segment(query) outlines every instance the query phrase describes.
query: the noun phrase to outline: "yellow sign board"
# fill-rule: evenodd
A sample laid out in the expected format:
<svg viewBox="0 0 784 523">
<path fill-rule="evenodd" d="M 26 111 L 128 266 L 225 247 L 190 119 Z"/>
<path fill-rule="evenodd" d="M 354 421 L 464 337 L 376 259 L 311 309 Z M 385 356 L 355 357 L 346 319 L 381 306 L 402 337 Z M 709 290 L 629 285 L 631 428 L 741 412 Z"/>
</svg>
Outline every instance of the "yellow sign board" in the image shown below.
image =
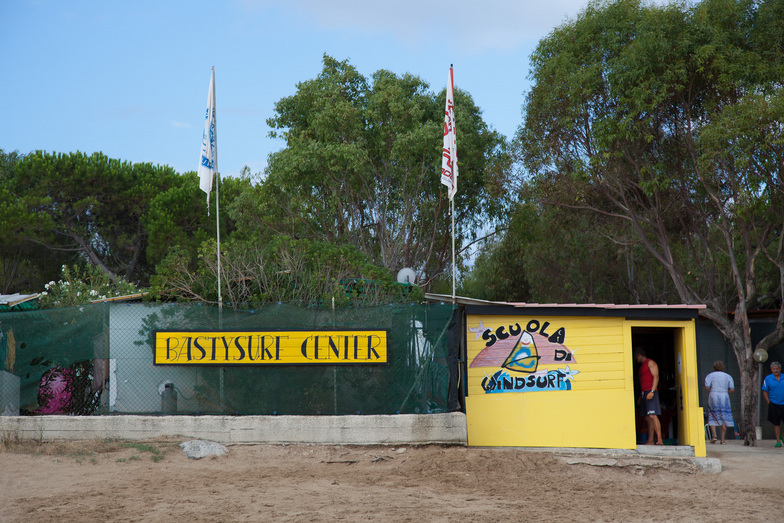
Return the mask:
<svg viewBox="0 0 784 523">
<path fill-rule="evenodd" d="M 154 365 L 344 365 L 348 364 L 361 365 L 388 364 L 387 330 L 331 330 L 309 331 L 156 331 Z"/>
</svg>

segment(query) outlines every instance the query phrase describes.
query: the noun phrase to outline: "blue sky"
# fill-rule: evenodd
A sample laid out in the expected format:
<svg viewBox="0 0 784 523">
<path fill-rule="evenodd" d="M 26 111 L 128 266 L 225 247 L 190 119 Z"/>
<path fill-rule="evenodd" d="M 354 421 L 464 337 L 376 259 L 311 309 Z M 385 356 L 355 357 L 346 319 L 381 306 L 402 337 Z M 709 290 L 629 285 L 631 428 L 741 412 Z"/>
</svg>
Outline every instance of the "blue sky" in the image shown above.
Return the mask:
<svg viewBox="0 0 784 523">
<path fill-rule="evenodd" d="M 450 63 L 454 65 L 455 85 L 471 93 L 489 125 L 510 138 L 520 123 L 529 67 L 528 58 L 538 41 L 587 5 L 587 0 L 483 0 L 440 2 L 425 0 L 296 0 L 160 1 L 0 0 L 0 95 L 6 106 L 0 130 L 0 147 L 6 151 L 98 152 L 123 160 L 169 165 L 179 172 L 197 170 L 211 66 L 215 66 L 219 165 L 222 175 L 236 175 L 246 164 L 254 172 L 263 171 L 268 155 L 284 147 L 282 141 L 269 139 L 267 122 L 278 99 L 295 94 L 297 83 L 319 75 L 324 53 L 354 65 L 367 78 L 379 69 L 421 76 L 435 93 L 445 87 Z"/>
</svg>

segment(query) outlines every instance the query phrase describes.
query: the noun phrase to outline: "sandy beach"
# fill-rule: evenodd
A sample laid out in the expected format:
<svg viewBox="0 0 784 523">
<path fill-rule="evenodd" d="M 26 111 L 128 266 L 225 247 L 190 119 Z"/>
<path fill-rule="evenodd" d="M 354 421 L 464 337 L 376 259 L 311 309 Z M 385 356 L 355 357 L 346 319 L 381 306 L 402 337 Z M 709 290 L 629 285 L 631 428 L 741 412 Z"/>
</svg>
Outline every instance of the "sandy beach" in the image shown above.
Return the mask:
<svg viewBox="0 0 784 523">
<path fill-rule="evenodd" d="M 593 457 L 581 460 L 569 455 L 528 449 L 426 445 L 395 447 L 374 446 L 232 445 L 226 455 L 190 460 L 179 447 L 180 441 L 167 439 L 144 442 L 53 442 L 0 453 L 0 520 L 5 522 L 164 521 L 170 522 L 299 521 L 557 521 L 698 521 L 727 522 L 772 521 L 781 516 L 768 511 L 784 503 L 784 449 L 773 449 L 773 441 L 761 441 L 758 448 L 743 447 L 741 441 L 731 441 L 726 445 L 708 445 L 708 456 L 720 458 L 723 471 L 718 474 L 703 474 L 669 460 L 638 463 Z"/>
</svg>

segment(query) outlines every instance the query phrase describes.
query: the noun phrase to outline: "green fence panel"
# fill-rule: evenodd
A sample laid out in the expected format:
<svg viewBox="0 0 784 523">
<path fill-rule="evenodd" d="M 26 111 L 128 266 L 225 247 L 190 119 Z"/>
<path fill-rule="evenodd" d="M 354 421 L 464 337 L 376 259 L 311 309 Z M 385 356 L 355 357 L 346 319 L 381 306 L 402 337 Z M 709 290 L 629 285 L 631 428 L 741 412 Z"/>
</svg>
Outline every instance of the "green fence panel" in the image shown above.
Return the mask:
<svg viewBox="0 0 784 523">
<path fill-rule="evenodd" d="M 21 380 L 21 404 L 24 414 L 70 413 L 77 414 L 226 414 L 247 415 L 270 414 L 319 415 L 421 413 L 446 412 L 450 377 L 448 363 L 449 351 L 447 329 L 454 308 L 450 305 L 394 305 L 348 309 L 306 308 L 280 304 L 249 311 L 220 310 L 202 305 L 126 303 L 106 303 L 74 308 L 3 314 L 0 319 L 5 341 L 0 347 L 0 356 Z M 154 365 L 154 334 L 156 330 L 233 331 L 327 330 L 331 329 L 388 330 L 388 365 L 195 366 Z"/>
<path fill-rule="evenodd" d="M 19 405 L 25 408 L 26 413 L 48 414 L 55 413 L 89 414 L 99 410 L 104 379 L 108 377 L 104 370 L 108 361 L 107 329 L 108 325 L 108 303 L 88 306 L 60 309 L 5 313 L 0 316 L 0 328 L 2 332 L 2 343 L 0 347 L 0 361 L 4 370 L 20 378 Z"/>
</svg>

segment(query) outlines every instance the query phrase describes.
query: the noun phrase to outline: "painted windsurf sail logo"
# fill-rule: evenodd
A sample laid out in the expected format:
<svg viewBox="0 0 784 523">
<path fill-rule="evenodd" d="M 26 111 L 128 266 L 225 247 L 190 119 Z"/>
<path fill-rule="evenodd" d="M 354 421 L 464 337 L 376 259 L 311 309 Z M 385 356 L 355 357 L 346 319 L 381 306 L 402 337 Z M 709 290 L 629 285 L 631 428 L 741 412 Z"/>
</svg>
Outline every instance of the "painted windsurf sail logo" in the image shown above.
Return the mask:
<svg viewBox="0 0 784 523">
<path fill-rule="evenodd" d="M 478 327 L 468 329 L 476 334 L 475 341 L 481 338 L 486 340 L 486 345 L 470 363 L 469 367 L 494 367 L 503 369 L 490 375 L 486 374 L 481 387 L 487 392 L 511 392 L 557 390 L 571 390 L 571 382 L 579 371 L 571 369 L 568 365 L 577 362 L 573 351 L 564 345 L 566 333 L 562 326 L 551 334 L 547 332 L 550 326 L 548 322 L 541 323 L 537 320 L 530 320 L 524 329 L 517 323 L 509 326 L 503 325 L 494 329 L 485 328 L 481 321 Z M 556 364 L 567 364 L 566 368 L 548 369 L 542 367 Z"/>
<path fill-rule="evenodd" d="M 468 330 L 476 334 L 475 341 L 481 338 L 487 340 L 486 345 L 472 361 L 469 367 L 503 367 L 516 372 L 535 372 L 541 365 L 562 364 L 571 364 L 576 362 L 574 351 L 564 345 L 566 333 L 563 327 L 551 334 L 546 331 L 551 325 L 547 322 L 540 325 L 538 320 L 530 320 L 524 330 L 519 324 L 503 326 L 493 329 L 487 328 L 480 322 L 479 326 Z"/>
<path fill-rule="evenodd" d="M 523 332 L 517 339 L 515 344 L 502 365 L 503 367 L 513 371 L 531 373 L 536 371 L 540 357 L 537 352 L 535 343 L 533 337 L 527 332 Z"/>
</svg>

